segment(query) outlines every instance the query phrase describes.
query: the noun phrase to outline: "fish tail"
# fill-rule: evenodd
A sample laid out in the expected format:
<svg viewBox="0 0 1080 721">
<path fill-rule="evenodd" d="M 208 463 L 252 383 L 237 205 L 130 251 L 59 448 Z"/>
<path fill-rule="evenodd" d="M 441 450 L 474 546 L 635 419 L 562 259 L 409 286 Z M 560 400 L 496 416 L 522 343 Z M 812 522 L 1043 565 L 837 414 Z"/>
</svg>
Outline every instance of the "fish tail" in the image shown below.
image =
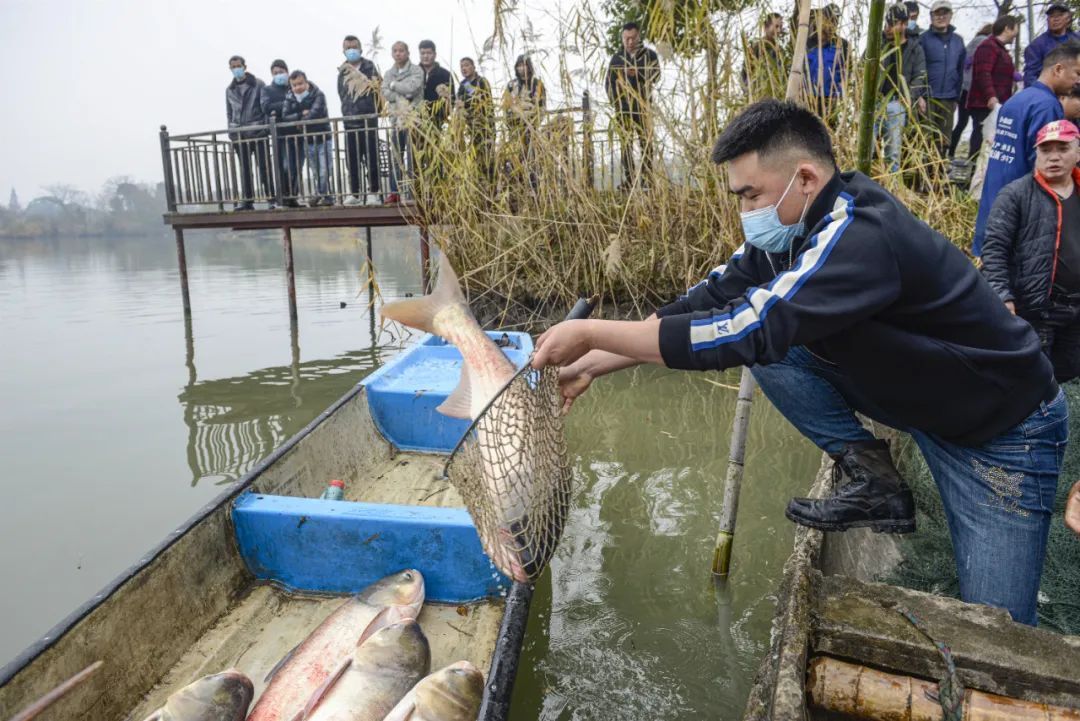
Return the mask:
<svg viewBox="0 0 1080 721">
<path fill-rule="evenodd" d="M 455 304 L 465 304 L 465 299 L 461 289 L 459 280 L 450 263 L 445 252 L 440 253 L 438 280 L 432 294 L 417 298 L 407 299 L 391 302 L 382 306 L 381 313 L 384 317 L 425 332 L 437 333 L 434 324 L 434 317 L 445 307 Z"/>
</svg>

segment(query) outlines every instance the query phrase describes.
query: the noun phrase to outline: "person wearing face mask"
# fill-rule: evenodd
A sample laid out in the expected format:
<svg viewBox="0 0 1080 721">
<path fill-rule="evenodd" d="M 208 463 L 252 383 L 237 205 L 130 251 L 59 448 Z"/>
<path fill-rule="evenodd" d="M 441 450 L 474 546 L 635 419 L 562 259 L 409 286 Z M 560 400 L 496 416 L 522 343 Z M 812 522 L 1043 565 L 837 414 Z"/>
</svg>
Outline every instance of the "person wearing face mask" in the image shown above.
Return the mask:
<svg viewBox="0 0 1080 721">
<path fill-rule="evenodd" d="M 962 251 L 915 216 L 898 199 L 862 173 L 838 171 L 828 130 L 817 116 L 795 103 L 765 100 L 747 107 L 728 124 L 717 141 L 711 159 L 726 166 L 730 192 L 738 198 L 745 241 L 723 267 L 644 321 L 572 320 L 555 325 L 537 340 L 532 366 L 557 365 L 566 408 L 599 376 L 646 361 L 676 369 L 706 371 L 749 366 L 765 395 L 794 426 L 835 460 L 834 473 L 850 479 L 831 498 L 795 498 L 787 506 L 786 517 L 802 525 L 834 532 L 864 526 L 881 533 L 915 532 L 915 506 L 911 491 L 893 464 L 888 447 L 861 424 L 855 412 L 910 434 L 922 453 L 939 488 L 950 527 L 962 600 L 1006 608 L 1018 622 L 1033 624 L 1051 514 L 1068 427 L 1068 406 L 1031 326 L 1008 311 L 995 292 Z"/>
<path fill-rule="evenodd" d="M 1046 55 L 1061 44 L 1070 40 L 1080 40 L 1080 33 L 1072 30 L 1073 13 L 1068 4 L 1062 0 L 1051 0 L 1046 6 L 1047 30 L 1038 36 L 1029 44 L 1024 53 L 1024 66 L 1023 81 L 1025 87 L 1030 87 L 1039 79 Z"/>
<path fill-rule="evenodd" d="M 326 96 L 314 83 L 309 81 L 303 70 L 294 70 L 289 77 L 291 92 L 286 101 L 284 116 L 286 122 L 306 121 L 299 128 L 295 139 L 302 153 L 298 159 L 301 165 L 306 161 L 314 190 L 308 202 L 309 207 L 333 205 L 332 172 L 334 149 L 333 136 L 329 122 L 313 122 L 328 119 Z"/>
<path fill-rule="evenodd" d="M 287 207 L 299 207 L 297 200 L 299 189 L 298 178 L 297 149 L 294 141 L 290 141 L 290 136 L 295 135 L 295 129 L 286 126 L 278 129 L 278 138 L 274 151 L 278 182 L 282 185 L 283 205 Z M 291 91 L 288 78 L 289 72 L 288 67 L 284 60 L 278 59 L 271 63 L 271 82 L 262 87 L 261 102 L 264 115 L 269 120 L 273 115 L 279 123 L 283 122 L 286 101 Z"/>
<path fill-rule="evenodd" d="M 346 63 L 340 67 L 337 84 L 343 117 L 360 116 L 364 117 L 344 121 L 346 148 L 346 163 L 348 170 L 350 196 L 344 201 L 344 205 L 378 205 L 379 181 L 378 150 L 378 122 L 376 100 L 378 93 L 379 70 L 372 61 L 363 57 L 360 41 L 355 35 L 347 35 L 344 39 L 342 45 Z M 357 73 L 361 74 L 372 83 L 359 92 L 345 81 Z M 365 168 L 368 193 L 361 197 L 361 167 Z"/>
<path fill-rule="evenodd" d="M 913 37 L 917 37 L 922 31 L 918 24 L 918 20 L 920 13 L 920 7 L 917 0 L 907 0 L 904 4 L 908 12 L 908 17 L 907 28 Z"/>
<path fill-rule="evenodd" d="M 242 197 L 234 206 L 234 210 L 254 210 L 254 192 L 252 161 L 253 157 L 258 169 L 264 197 L 273 198 L 275 194 L 269 171 L 267 139 L 268 131 L 264 128 L 249 130 L 239 130 L 248 126 L 265 126 L 268 121 L 261 102 L 264 83 L 247 71 L 245 59 L 237 54 L 229 58 L 229 66 L 233 79 L 226 90 L 226 112 L 230 139 L 238 160 Z M 271 200 L 270 207 L 275 206 Z"/>
</svg>

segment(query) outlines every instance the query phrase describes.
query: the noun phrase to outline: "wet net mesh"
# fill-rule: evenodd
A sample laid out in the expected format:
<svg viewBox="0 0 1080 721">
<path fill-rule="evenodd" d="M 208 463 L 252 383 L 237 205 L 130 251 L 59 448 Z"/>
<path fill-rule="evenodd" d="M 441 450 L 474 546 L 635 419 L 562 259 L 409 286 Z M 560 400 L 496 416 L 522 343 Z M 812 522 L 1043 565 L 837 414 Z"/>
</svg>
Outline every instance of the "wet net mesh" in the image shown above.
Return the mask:
<svg viewBox="0 0 1080 721">
<path fill-rule="evenodd" d="M 477 528 L 486 553 L 500 571 L 517 581 L 532 581 L 538 578 L 550 560 L 561 537 L 572 496 L 572 477 L 567 457 L 561 396 L 558 391 L 558 368 L 550 367 L 537 371 L 526 366 L 502 390 L 474 422 L 447 462 L 446 474 L 461 495 Z"/>
<path fill-rule="evenodd" d="M 1068 399 L 1070 418 L 1070 439 L 1063 462 L 1054 507 L 1038 601 L 1039 626 L 1067 634 L 1080 634 L 1080 542 L 1063 523 L 1063 512 L 1069 489 L 1080 477 L 1080 381 L 1061 385 Z M 954 556 L 943 506 L 932 477 L 915 443 L 905 436 L 898 467 L 912 486 L 917 502 L 917 533 L 904 539 L 901 548 L 904 561 L 886 581 L 924 591 L 958 597 L 959 589 Z"/>
</svg>

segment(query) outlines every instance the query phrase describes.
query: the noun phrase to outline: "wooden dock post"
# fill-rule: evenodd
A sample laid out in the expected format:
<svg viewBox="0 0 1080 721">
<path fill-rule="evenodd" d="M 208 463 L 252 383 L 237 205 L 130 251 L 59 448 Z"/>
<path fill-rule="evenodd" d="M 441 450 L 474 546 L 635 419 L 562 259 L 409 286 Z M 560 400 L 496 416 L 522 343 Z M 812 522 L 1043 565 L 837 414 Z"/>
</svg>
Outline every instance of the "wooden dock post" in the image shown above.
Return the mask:
<svg viewBox="0 0 1080 721">
<path fill-rule="evenodd" d="M 298 317 L 295 285 L 293 252 L 291 232 L 291 228 L 287 226 L 283 226 L 283 241 L 288 291 L 290 319 L 295 319 Z"/>
<path fill-rule="evenodd" d="M 422 290 L 423 294 L 429 294 L 431 290 L 430 285 L 430 248 L 428 231 L 426 226 L 422 226 L 420 232 L 421 271 L 422 283 Z"/>
<path fill-rule="evenodd" d="M 366 248 L 366 261 L 368 269 L 368 300 L 369 306 L 373 308 L 375 300 L 374 298 L 375 288 L 374 281 L 373 248 L 372 232 L 370 226 L 365 226 Z"/>
<path fill-rule="evenodd" d="M 184 237 L 182 229 L 176 228 L 174 231 L 176 241 L 179 273 L 181 285 L 183 309 L 185 317 L 191 317 L 191 307 L 188 283 L 188 278 Z"/>
</svg>

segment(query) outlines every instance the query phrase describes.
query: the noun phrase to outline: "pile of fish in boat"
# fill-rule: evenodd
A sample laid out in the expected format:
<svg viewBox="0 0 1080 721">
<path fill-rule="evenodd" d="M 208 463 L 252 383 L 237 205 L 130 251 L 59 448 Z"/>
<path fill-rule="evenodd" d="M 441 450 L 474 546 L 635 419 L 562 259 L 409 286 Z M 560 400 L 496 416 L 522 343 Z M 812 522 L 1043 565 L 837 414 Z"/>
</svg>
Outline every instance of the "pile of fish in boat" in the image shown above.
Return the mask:
<svg viewBox="0 0 1080 721">
<path fill-rule="evenodd" d="M 472 721 L 477 717 L 483 694 L 483 674 L 467 661 L 456 662 L 431 674 L 430 646 L 417 620 L 425 598 L 424 578 L 417 570 L 405 570 L 377 581 L 333 611 L 304 641 L 283 658 L 271 672 L 269 685 L 249 713 L 254 684 L 242 671 L 232 669 L 203 677 L 171 695 L 146 721 L 357 721 Z"/>
</svg>

